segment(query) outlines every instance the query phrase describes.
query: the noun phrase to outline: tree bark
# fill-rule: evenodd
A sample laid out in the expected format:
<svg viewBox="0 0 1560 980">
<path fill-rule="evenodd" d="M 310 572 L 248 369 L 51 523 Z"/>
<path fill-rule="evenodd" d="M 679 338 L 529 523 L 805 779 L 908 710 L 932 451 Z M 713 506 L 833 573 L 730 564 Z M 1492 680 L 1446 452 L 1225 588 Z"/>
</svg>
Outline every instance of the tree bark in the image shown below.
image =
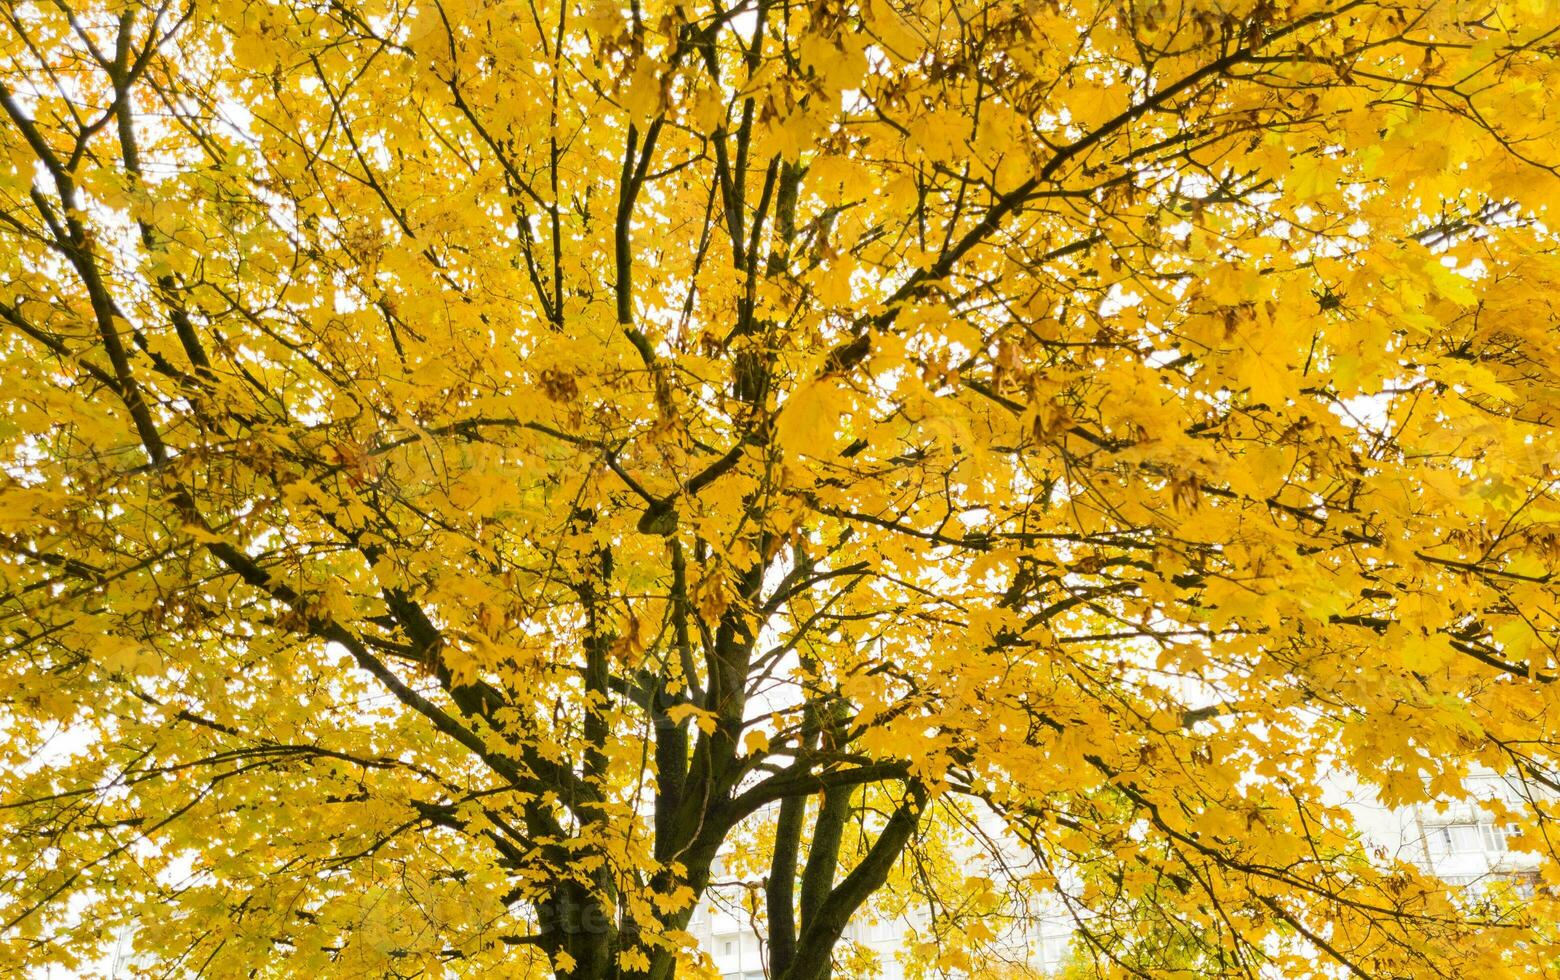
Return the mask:
<svg viewBox="0 0 1560 980">
<path fill-rule="evenodd" d="M 832 952 L 850 919 L 868 897 L 881 887 L 919 824 L 925 792 L 918 784 L 912 783 L 905 799 L 895 811 L 862 861 L 808 913 L 803 912 L 803 926 L 791 964 L 787 971 L 775 980 L 827 980 L 832 969 Z"/>
</svg>

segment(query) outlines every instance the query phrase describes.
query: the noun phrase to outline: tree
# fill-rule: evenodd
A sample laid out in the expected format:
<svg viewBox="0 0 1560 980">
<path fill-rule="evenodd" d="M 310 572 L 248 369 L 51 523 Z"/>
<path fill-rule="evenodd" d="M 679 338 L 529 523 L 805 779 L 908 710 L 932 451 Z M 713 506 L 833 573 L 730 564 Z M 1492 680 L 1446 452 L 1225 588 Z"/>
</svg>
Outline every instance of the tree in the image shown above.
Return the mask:
<svg viewBox="0 0 1560 980">
<path fill-rule="evenodd" d="M 936 912 L 921 971 L 988 970 L 998 933 L 1048 890 L 1078 909 L 1081 951 L 1106 972 L 1152 976 L 1172 961 L 1227 975 L 1506 976 L 1543 973 L 1555 953 L 1558 500 L 1556 291 L 1558 17 L 1534 0 L 1309 0 L 710 2 L 87 0 L 0 8 L 0 261 L 3 385 L 0 927 L 7 972 L 91 963 L 127 927 L 144 959 L 168 975 L 669 975 L 702 968 L 686 927 L 723 845 L 748 839 L 774 980 L 823 979 L 845 923 L 892 895 Z M 1533 792 L 1505 815 L 1544 863 L 1538 892 L 1516 909 L 1476 903 L 1363 845 L 1324 792 L 1331 772 L 1359 773 L 1391 804 L 1459 797 L 1474 769 L 1502 772 Z"/>
</svg>

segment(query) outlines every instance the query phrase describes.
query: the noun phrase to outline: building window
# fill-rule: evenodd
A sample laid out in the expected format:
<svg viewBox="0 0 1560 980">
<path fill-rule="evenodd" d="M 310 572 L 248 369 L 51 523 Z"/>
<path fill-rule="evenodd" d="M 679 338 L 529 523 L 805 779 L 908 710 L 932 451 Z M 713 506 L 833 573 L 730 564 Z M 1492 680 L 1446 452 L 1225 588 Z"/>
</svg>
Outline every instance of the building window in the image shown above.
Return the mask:
<svg viewBox="0 0 1560 980">
<path fill-rule="evenodd" d="M 1515 827 L 1500 827 L 1490 822 L 1480 825 L 1485 837 L 1487 849 L 1497 851 L 1508 851 L 1508 833 L 1515 832 Z"/>
<path fill-rule="evenodd" d="M 1499 852 L 1506 851 L 1508 847 L 1505 829 L 1487 821 L 1483 822 L 1463 822 L 1444 825 L 1435 831 L 1435 838 L 1443 849 L 1451 853 L 1475 853 L 1491 851 Z"/>
<path fill-rule="evenodd" d="M 734 943 L 729 941 L 724 943 L 724 953 L 728 956 L 732 955 L 734 947 Z"/>
<path fill-rule="evenodd" d="M 1071 937 L 1067 935 L 1050 935 L 1042 937 L 1039 946 L 1041 966 L 1049 970 L 1054 970 L 1064 964 L 1068 955 Z"/>
</svg>

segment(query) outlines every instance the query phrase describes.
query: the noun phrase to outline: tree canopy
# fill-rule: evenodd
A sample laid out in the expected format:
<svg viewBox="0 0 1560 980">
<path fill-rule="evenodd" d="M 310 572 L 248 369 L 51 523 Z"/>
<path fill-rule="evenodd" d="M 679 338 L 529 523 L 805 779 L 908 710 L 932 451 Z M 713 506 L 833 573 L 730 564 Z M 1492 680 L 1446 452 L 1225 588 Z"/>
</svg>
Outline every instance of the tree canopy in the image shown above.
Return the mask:
<svg viewBox="0 0 1560 980">
<path fill-rule="evenodd" d="M 750 883 L 772 980 L 816 980 L 857 970 L 837 940 L 851 919 L 919 907 L 931 922 L 906 967 L 914 975 L 1021 973 L 1001 940 L 1046 895 L 1077 914 L 1079 962 L 1106 976 L 1548 976 L 1560 955 L 1560 812 L 1558 370 L 1560 11 L 1542 0 L 168 0 L 6 0 L 0 22 L 0 972 L 89 968 L 127 934 L 152 976 L 705 975 L 687 925 L 717 861 Z M 1539 861 L 1531 895 L 1461 892 L 1361 840 L 1328 781 L 1350 773 L 1393 805 L 1466 797 L 1471 774 L 1494 771 L 1525 791 L 1495 814 Z"/>
</svg>

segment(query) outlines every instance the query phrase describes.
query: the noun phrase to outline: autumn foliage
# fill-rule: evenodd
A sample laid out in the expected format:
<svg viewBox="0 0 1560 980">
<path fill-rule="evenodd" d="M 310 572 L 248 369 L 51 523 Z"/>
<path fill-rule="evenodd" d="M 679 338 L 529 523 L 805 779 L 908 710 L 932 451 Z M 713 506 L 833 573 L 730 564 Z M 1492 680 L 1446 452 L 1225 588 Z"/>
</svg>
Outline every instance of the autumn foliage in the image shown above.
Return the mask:
<svg viewBox="0 0 1560 980">
<path fill-rule="evenodd" d="M 1560 438 L 1560 260 L 1552 206 L 1560 202 L 1560 9 L 1542 0 L 632 0 L 72 0 L 0 2 L 0 973 L 95 968 L 122 941 L 155 976 L 703 976 L 712 969 L 686 930 L 716 864 L 749 882 L 773 980 L 855 975 L 839 935 L 852 918 L 929 912 L 905 968 L 914 976 L 1023 974 L 1004 940 L 1046 895 L 1077 912 L 1079 971 L 1141 976 L 1546 976 L 1560 960 L 1560 745 Z M 1360 839 L 1330 788 L 1342 776 L 1377 788 L 1386 805 L 1460 799 L 1488 771 L 1526 793 L 1496 816 L 1539 861 L 1527 889 L 1458 890 Z"/>
</svg>

